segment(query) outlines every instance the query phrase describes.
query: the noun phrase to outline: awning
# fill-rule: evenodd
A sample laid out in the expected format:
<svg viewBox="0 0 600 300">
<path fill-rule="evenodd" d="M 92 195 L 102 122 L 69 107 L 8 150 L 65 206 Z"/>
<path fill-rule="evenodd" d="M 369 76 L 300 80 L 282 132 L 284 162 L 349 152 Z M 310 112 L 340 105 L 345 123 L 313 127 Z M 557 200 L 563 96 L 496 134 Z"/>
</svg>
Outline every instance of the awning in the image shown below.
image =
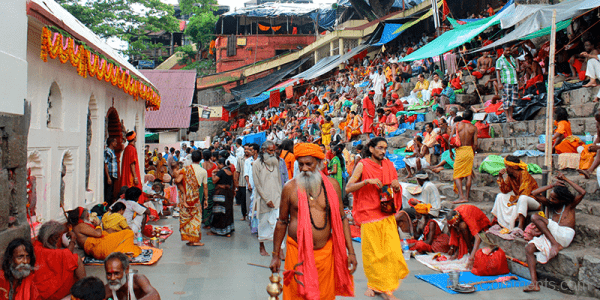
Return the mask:
<svg viewBox="0 0 600 300">
<path fill-rule="evenodd" d="M 549 26 L 538 31 L 530 34 L 524 37 L 520 38 L 522 40 L 527 40 L 551 34 L 552 26 Z M 558 31 L 562 30 L 566 28 L 571 24 L 572 20 L 570 19 L 568 20 L 562 21 L 556 24 L 556 30 Z"/>
<path fill-rule="evenodd" d="M 468 23 L 475 22 L 480 20 L 482 19 L 459 19 L 458 21 L 463 23 L 458 23 L 457 20 L 451 19 L 453 20 L 449 20 L 452 25 L 455 26 L 453 22 L 453 21 L 456 22 L 461 25 Z M 510 0 L 497 12 L 493 15 L 496 15 L 500 13 L 510 6 L 512 4 L 514 4 L 514 0 Z"/>
<path fill-rule="evenodd" d="M 443 34 L 429 43 L 402 59 L 399 61 L 412 61 L 437 56 L 457 47 L 458 47 L 469 41 L 491 26 L 498 24 L 502 17 L 512 13 L 516 6 L 513 4 L 499 14 L 492 17 L 487 18 L 471 23 L 458 26 L 454 29 Z"/>
<path fill-rule="evenodd" d="M 332 55 L 334 56 L 330 56 L 320 59 L 317 63 L 307 70 L 293 77 L 293 78 L 297 79 L 302 78 L 306 78 L 317 72 L 330 63 L 339 57 L 339 55 Z"/>
<path fill-rule="evenodd" d="M 287 75 L 301 66 L 305 62 L 311 57 L 307 57 L 288 64 L 284 66 L 280 69 L 264 77 L 255 80 L 248 83 L 231 89 L 231 93 L 236 100 L 240 100 L 248 98 L 257 96 L 282 79 Z"/>
<path fill-rule="evenodd" d="M 394 3 L 392 4 L 392 8 L 403 8 L 408 10 L 409 9 L 416 6 L 425 1 L 426 0 L 394 0 Z M 350 7 L 352 6 L 349 0 L 338 0 L 337 5 L 342 6 Z M 370 4 L 369 0 L 365 0 L 366 3 L 370 5 Z"/>
<path fill-rule="evenodd" d="M 515 12 L 510 15 L 506 15 L 501 21 L 501 27 L 504 29 L 514 26 L 518 23 L 522 22 L 519 26 L 502 38 L 493 43 L 474 52 L 484 51 L 504 44 L 516 40 L 521 39 L 546 27 L 551 27 L 553 10 L 556 10 L 556 22 L 560 22 L 566 20 L 571 19 L 589 10 L 600 6 L 600 0 L 570 0 L 554 5 L 520 5 L 516 7 Z"/>
<path fill-rule="evenodd" d="M 349 52 L 345 53 L 341 56 L 338 57 L 327 64 L 309 76 L 303 78 L 306 80 L 310 80 L 318 77 L 332 70 L 336 67 L 343 62 L 348 60 L 370 46 L 368 45 L 359 45 L 353 49 Z"/>
<path fill-rule="evenodd" d="M 373 44 L 373 46 L 380 46 L 385 44 L 393 40 L 400 35 L 403 31 L 400 31 L 396 32 L 397 29 L 403 26 L 403 24 L 385 24 L 383 30 L 381 37 L 377 43 Z"/>
<path fill-rule="evenodd" d="M 426 19 L 432 16 L 433 14 L 433 10 L 431 9 L 429 9 L 429 11 L 416 20 L 406 23 L 395 31 L 392 33 L 399 33 Z M 441 1 L 440 0 L 437 4 L 438 9 L 441 7 L 443 2 Z"/>
</svg>

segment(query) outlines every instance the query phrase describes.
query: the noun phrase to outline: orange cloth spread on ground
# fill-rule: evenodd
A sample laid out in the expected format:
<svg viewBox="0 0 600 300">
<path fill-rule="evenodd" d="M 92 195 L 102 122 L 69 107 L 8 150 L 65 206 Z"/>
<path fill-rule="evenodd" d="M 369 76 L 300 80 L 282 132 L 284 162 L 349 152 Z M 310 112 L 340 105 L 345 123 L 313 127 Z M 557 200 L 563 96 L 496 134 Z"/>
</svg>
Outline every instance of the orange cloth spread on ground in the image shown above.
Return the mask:
<svg viewBox="0 0 600 300">
<path fill-rule="evenodd" d="M 367 222 L 371 222 L 384 219 L 390 215 L 381 212 L 380 201 L 380 190 L 376 185 L 368 184 L 354 192 L 354 201 L 353 214 L 355 221 L 359 224 Z M 378 164 L 369 158 L 360 160 L 363 166 L 362 175 L 359 181 L 375 178 L 379 179 L 383 185 L 390 185 L 392 181 L 397 179 L 397 173 L 393 164 L 388 158 L 381 161 L 382 165 Z M 394 192 L 394 199 L 396 211 L 402 209 L 402 191 Z"/>
<path fill-rule="evenodd" d="M 581 140 L 577 137 L 572 134 L 571 125 L 569 121 L 564 120 L 556 123 L 557 129 L 556 127 L 555 133 L 559 133 L 563 135 L 563 140 L 559 144 L 555 146 L 555 151 L 557 154 L 566 153 L 577 153 L 577 147 L 583 144 Z"/>
<path fill-rule="evenodd" d="M 466 224 L 471 235 L 475 236 L 483 230 L 487 230 L 491 225 L 491 224 L 487 216 L 480 209 L 473 205 L 467 204 L 463 204 L 454 209 Z M 452 246 L 458 247 L 458 259 L 462 258 L 464 255 L 469 253 L 466 242 L 458 232 L 455 227 L 450 227 L 450 238 L 449 245 Z"/>
<path fill-rule="evenodd" d="M 335 295 L 354 297 L 354 283 L 347 267 L 348 265 L 343 227 L 340 213 L 339 198 L 333 186 L 327 177 L 321 172 L 325 192 L 330 208 L 332 233 L 326 245 L 322 249 L 314 250 L 313 245 L 313 231 L 307 196 L 303 189 L 297 189 L 298 203 L 298 215 L 297 242 L 288 237 L 288 242 L 284 276 L 284 299 L 304 299 L 308 300 L 335 299 Z"/>
<path fill-rule="evenodd" d="M 527 89 L 532 86 L 535 86 L 537 83 L 542 82 L 544 81 L 543 74 L 539 74 L 534 77 L 530 78 L 532 79 L 527 80 L 526 84 L 525 89 Z"/>
<path fill-rule="evenodd" d="M 473 150 L 471 146 L 462 146 L 456 149 L 454 167 L 453 179 L 464 178 L 470 176 L 472 173 L 474 154 Z M 458 191 L 455 182 L 454 186 L 454 190 L 457 194 Z M 459 139 L 458 136 L 457 134 L 457 139 Z"/>
<path fill-rule="evenodd" d="M 280 157 L 284 160 L 287 168 L 288 174 L 288 176 L 290 180 L 293 178 L 294 166 L 296 159 L 294 154 L 286 150 L 282 150 Z"/>
<path fill-rule="evenodd" d="M 134 234 L 132 230 L 124 230 L 110 234 L 104 230 L 101 238 L 89 237 L 85 240 L 84 249 L 85 253 L 92 256 L 97 259 L 104 260 L 109 255 L 114 252 L 133 253 L 133 257 L 139 256 L 141 253 L 141 248 L 134 244 Z"/>
<path fill-rule="evenodd" d="M 36 259 L 36 267 L 38 268 L 33 275 L 35 285 L 43 299 L 54 300 L 59 300 L 70 294 L 70 289 L 76 281 L 74 273 L 78 266 L 79 256 L 66 249 L 51 249 L 43 247 L 42 242 L 34 241 L 34 251 Z"/>
<path fill-rule="evenodd" d="M 132 187 L 134 186 L 139 188 L 141 190 L 143 189 L 142 184 L 142 179 L 140 176 L 140 169 L 138 160 L 137 155 L 137 150 L 132 144 L 128 144 L 125 148 L 123 152 L 121 174 L 121 182 L 123 186 Z M 131 164 L 135 164 L 134 168 L 135 170 L 135 174 L 131 174 Z M 145 197 L 143 193 L 140 197 L 140 201 L 142 204 L 145 200 Z M 138 179 L 138 183 L 136 186 L 134 183 L 134 176 Z"/>
<path fill-rule="evenodd" d="M 31 275 L 24 278 L 19 286 L 15 288 L 14 300 L 42 300 L 37 288 L 34 283 L 33 277 L 35 276 Z M 8 299 L 10 288 L 10 282 L 6 279 L 2 270 L 0 270 L 0 300 Z"/>
</svg>

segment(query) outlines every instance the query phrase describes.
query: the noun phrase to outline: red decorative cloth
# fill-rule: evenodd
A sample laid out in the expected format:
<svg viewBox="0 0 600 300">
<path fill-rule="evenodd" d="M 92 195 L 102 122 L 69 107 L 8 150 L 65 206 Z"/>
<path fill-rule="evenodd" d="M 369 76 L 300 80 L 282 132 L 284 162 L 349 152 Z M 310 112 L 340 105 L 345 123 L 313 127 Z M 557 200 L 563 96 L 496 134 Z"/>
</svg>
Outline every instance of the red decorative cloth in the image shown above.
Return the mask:
<svg viewBox="0 0 600 300">
<path fill-rule="evenodd" d="M 275 90 L 270 92 L 269 103 L 271 108 L 275 107 L 279 107 L 280 102 L 280 92 L 279 90 Z"/>
<path fill-rule="evenodd" d="M 307 195 L 303 189 L 298 189 L 297 193 L 298 197 L 298 225 L 297 232 L 298 254 L 298 262 L 296 270 L 289 270 L 284 272 L 284 277 L 288 277 L 295 272 L 295 278 L 304 284 L 298 284 L 298 292 L 305 300 L 319 300 L 320 296 L 318 274 L 315 261 L 313 243 L 313 231 L 311 223 Z M 335 290 L 335 294 L 339 296 L 354 297 L 354 283 L 348 269 L 348 259 L 346 251 L 345 241 L 339 206 L 339 198 L 333 186 L 327 177 L 321 173 L 321 176 L 325 187 L 325 191 L 330 204 L 334 262 Z"/>
<path fill-rule="evenodd" d="M 222 113 L 221 120 L 227 122 L 229 121 L 229 112 L 224 108 L 222 108 Z"/>
<path fill-rule="evenodd" d="M 380 194 L 381 190 L 376 185 L 368 184 L 354 192 L 354 200 L 353 215 L 356 223 L 360 224 L 380 220 L 389 217 L 389 214 L 381 213 Z M 397 180 L 397 173 L 392 162 L 387 158 L 382 161 L 382 165 L 378 164 L 369 158 L 360 160 L 363 166 L 361 181 L 372 178 L 376 178 L 380 180 L 383 185 L 390 185 L 393 180 Z M 402 207 L 402 191 L 394 192 L 394 197 L 395 207 L 398 212 Z"/>
<path fill-rule="evenodd" d="M 42 243 L 38 241 L 34 241 L 34 251 L 36 259 L 36 267 L 38 268 L 32 276 L 35 285 L 40 295 L 44 299 L 55 300 L 59 300 L 70 294 L 70 290 L 72 286 L 76 281 L 74 273 L 78 266 L 78 255 L 73 253 L 67 249 L 50 249 L 43 247 Z"/>
</svg>

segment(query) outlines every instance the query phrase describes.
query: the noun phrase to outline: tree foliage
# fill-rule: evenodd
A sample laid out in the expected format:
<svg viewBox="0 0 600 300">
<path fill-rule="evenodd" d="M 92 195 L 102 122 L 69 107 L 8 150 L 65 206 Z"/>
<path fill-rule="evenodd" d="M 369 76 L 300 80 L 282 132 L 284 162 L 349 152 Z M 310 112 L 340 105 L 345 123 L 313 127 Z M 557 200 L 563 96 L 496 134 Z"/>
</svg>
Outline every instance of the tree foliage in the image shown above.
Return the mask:
<svg viewBox="0 0 600 300">
<path fill-rule="evenodd" d="M 215 25 L 219 17 L 214 15 L 214 11 L 217 10 L 218 5 L 216 0 L 180 0 L 180 7 L 182 11 L 182 14 L 190 15 L 189 22 L 184 33 L 191 38 L 193 42 L 197 44 L 197 49 L 201 50 L 207 48 L 214 35 Z"/>
<path fill-rule="evenodd" d="M 147 33 L 163 31 L 172 33 L 178 31 L 178 22 L 174 15 L 174 8 L 170 5 L 164 3 L 159 0 L 56 0 L 60 4 L 81 22 L 96 34 L 101 37 L 107 39 L 115 37 L 128 42 L 128 49 L 123 53 L 127 55 L 138 55 L 144 57 L 143 51 L 162 47 L 162 44 L 151 44 Z"/>
</svg>

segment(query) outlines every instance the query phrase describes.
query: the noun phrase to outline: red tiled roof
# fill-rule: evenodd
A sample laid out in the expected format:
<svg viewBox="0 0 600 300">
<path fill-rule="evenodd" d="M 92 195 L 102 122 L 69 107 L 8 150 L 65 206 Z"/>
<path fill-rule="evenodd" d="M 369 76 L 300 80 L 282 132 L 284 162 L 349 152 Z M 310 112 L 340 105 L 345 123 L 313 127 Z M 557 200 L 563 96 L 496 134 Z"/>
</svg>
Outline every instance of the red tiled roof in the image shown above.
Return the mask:
<svg viewBox="0 0 600 300">
<path fill-rule="evenodd" d="M 150 80 L 158 90 L 161 96 L 161 105 L 159 110 L 155 111 L 145 111 L 145 127 L 149 129 L 188 128 L 190 124 L 191 106 L 195 90 L 196 80 L 196 70 L 140 70 L 143 75 Z"/>
</svg>

